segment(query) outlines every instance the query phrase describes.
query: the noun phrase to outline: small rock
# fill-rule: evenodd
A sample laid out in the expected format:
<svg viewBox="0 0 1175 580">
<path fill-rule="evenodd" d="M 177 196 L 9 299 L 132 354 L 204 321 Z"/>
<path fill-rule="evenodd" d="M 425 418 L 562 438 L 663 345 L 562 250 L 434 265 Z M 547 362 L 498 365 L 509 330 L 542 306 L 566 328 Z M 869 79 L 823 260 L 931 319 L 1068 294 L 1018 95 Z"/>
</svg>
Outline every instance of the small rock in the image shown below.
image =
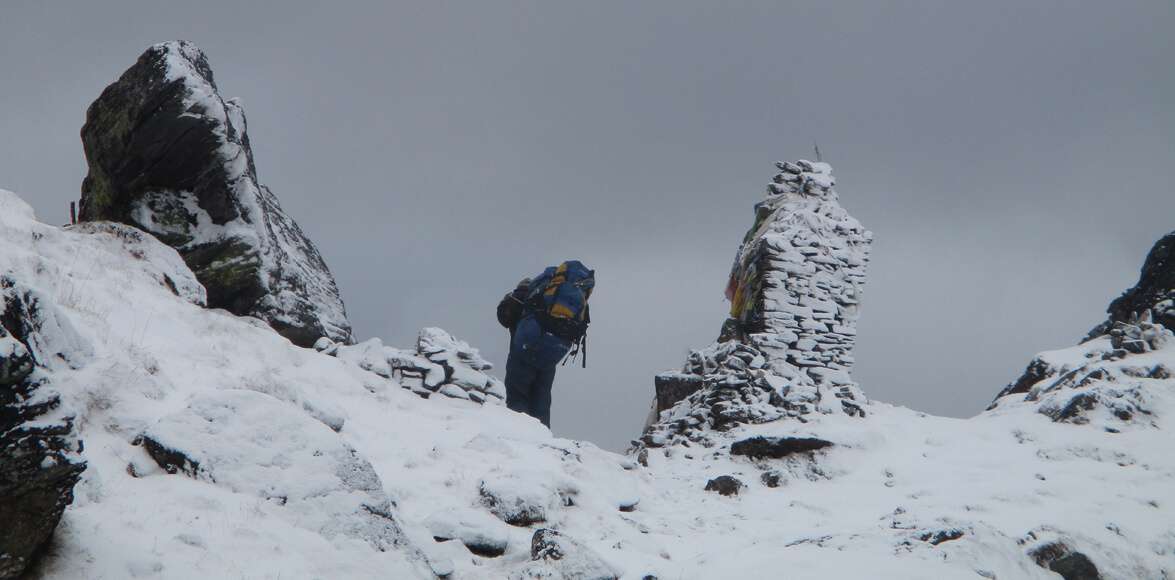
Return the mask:
<svg viewBox="0 0 1175 580">
<path fill-rule="evenodd" d="M 812 452 L 832 446 L 832 442 L 822 439 L 806 437 L 767 437 L 759 436 L 737 441 L 731 445 L 731 455 L 744 456 L 754 459 L 770 458 L 775 459 L 783 458 L 793 454 Z"/>
<path fill-rule="evenodd" d="M 734 477 L 729 475 L 723 475 L 708 481 L 705 487 L 705 491 L 714 491 L 724 496 L 738 495 L 744 485 L 741 481 Z"/>
</svg>

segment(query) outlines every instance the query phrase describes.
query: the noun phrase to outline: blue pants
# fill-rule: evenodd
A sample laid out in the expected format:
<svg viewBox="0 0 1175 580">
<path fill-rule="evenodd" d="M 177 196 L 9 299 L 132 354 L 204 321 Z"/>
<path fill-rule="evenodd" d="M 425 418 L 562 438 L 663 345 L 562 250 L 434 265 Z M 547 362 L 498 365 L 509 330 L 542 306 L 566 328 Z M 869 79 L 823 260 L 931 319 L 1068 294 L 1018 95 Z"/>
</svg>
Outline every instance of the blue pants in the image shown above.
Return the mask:
<svg viewBox="0 0 1175 580">
<path fill-rule="evenodd" d="M 524 361 L 522 355 L 517 355 L 512 350 L 508 356 L 505 381 L 507 396 L 507 405 L 509 409 L 530 415 L 550 427 L 550 418 L 551 396 L 556 367 L 544 368 L 537 368 Z"/>
</svg>

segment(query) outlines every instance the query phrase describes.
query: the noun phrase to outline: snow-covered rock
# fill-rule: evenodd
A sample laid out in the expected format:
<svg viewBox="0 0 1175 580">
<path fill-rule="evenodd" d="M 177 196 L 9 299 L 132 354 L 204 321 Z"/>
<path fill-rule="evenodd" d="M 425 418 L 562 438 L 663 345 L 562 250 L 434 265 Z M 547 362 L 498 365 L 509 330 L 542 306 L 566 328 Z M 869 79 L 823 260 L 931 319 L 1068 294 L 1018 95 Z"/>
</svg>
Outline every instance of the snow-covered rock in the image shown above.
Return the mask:
<svg viewBox="0 0 1175 580">
<path fill-rule="evenodd" d="M 525 566 L 515 574 L 511 576 L 511 580 L 618 580 L 619 576 L 603 559 L 590 548 L 555 530 L 549 529 L 539 529 L 532 535 L 531 552 L 532 563 Z"/>
<path fill-rule="evenodd" d="M 663 373 L 655 377 L 656 397 L 650 423 L 638 445 L 658 447 L 678 441 L 712 444 L 710 433 L 749 423 L 766 423 L 784 418 L 838 412 L 863 417 L 867 401 L 850 375 L 857 315 L 872 236 L 840 206 L 829 164 L 803 160 L 776 164 L 780 171 L 768 188 L 768 198 L 755 205 L 755 221 L 738 248 L 726 294 L 731 301 L 730 318 L 723 324 L 718 343 L 691 352 L 682 370 Z"/>
<path fill-rule="evenodd" d="M 258 181 L 241 103 L 221 98 L 205 55 L 194 44 L 179 41 L 156 44 L 149 49 L 89 107 L 82 137 L 90 170 L 82 185 L 80 219 L 84 221 L 108 220 L 134 225 L 176 248 L 206 289 L 209 306 L 259 317 L 296 344 L 309 347 L 322 335 L 341 342 L 350 341 L 351 331 L 336 284 L 319 252 L 290 216 L 282 210 L 275 195 Z"/>
<path fill-rule="evenodd" d="M 86 465 L 79 457 L 80 445 L 74 436 L 74 417 L 62 403 L 41 363 L 42 358 L 58 356 L 55 347 L 68 345 L 55 339 L 60 328 L 54 307 L 35 296 L 34 292 L 5 276 L 0 281 L 0 523 L 0 579 L 20 578 L 55 530 L 66 507 L 73 502 L 73 489 Z"/>
<path fill-rule="evenodd" d="M 452 398 L 479 403 L 505 404 L 505 387 L 501 380 L 487 372 L 494 367 L 481 356 L 478 350 L 439 328 L 427 327 L 420 331 L 415 348 L 410 350 L 386 347 L 378 337 L 353 345 L 341 345 L 322 338 L 313 346 L 316 350 L 339 358 L 359 368 L 397 381 L 400 385 L 425 398 L 436 393 Z"/>
</svg>

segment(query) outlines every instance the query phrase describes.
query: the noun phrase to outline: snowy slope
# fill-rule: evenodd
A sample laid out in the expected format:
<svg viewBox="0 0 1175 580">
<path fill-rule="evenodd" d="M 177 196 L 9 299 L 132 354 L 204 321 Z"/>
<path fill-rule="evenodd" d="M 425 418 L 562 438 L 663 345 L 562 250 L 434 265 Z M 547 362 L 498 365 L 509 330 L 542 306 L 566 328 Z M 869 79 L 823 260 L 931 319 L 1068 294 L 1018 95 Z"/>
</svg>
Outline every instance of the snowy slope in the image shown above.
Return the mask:
<svg viewBox="0 0 1175 580">
<path fill-rule="evenodd" d="M 709 448 L 684 442 L 628 457 L 603 451 L 588 443 L 557 439 L 535 421 L 494 404 L 419 393 L 348 358 L 295 347 L 260 321 L 202 307 L 203 293 L 175 251 L 147 236 L 136 238 L 98 224 L 63 229 L 38 223 L 17 195 L 0 191 L 0 271 L 41 292 L 62 323 L 42 338 L 70 359 L 48 356 L 51 381 L 74 413 L 88 468 L 39 572 L 43 578 L 425 578 L 439 572 L 454 578 L 998 578 L 1058 578 L 1028 554 L 1055 541 L 1089 558 L 1106 578 L 1175 578 L 1175 459 L 1171 455 L 1175 380 L 1147 379 L 1149 426 L 1109 432 L 1097 426 L 1054 422 L 1031 402 L 1013 401 L 971 420 L 940 418 L 870 401 L 864 418 L 837 412 L 747 426 L 712 435 Z M 729 445 L 755 435 L 820 437 L 834 446 L 773 460 L 730 455 Z M 167 443 L 204 462 L 168 473 L 148 452 L 148 439 Z M 735 497 L 703 490 L 709 479 L 731 474 L 746 485 Z M 1175 345 L 1165 344 L 1136 363 L 1175 368 Z M 563 537 L 539 542 L 531 555 L 535 529 L 558 528 Z M 365 527 L 381 498 L 389 501 L 375 528 Z M 338 465 L 366 474 L 358 479 L 339 475 Z M 1089 343 L 1065 355 L 1082 360 Z"/>
</svg>

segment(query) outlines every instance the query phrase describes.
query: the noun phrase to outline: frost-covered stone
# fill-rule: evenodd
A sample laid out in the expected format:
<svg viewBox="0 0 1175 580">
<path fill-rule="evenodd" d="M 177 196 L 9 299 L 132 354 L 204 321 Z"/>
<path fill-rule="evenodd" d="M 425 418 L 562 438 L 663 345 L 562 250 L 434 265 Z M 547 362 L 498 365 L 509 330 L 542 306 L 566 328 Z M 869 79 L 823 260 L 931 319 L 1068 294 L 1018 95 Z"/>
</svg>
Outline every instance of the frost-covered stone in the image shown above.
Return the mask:
<svg viewBox="0 0 1175 580">
<path fill-rule="evenodd" d="M 456 539 L 461 541 L 472 553 L 483 556 L 492 557 L 501 556 L 506 550 L 509 543 L 509 530 L 507 525 L 485 511 L 469 508 L 451 508 L 434 513 L 426 518 L 424 524 L 436 540 L 441 541 Z"/>
<path fill-rule="evenodd" d="M 142 434 L 143 446 L 155 461 L 169 473 L 181 473 L 240 494 L 251 495 L 282 505 L 297 525 L 329 537 L 340 534 L 362 540 L 381 551 L 408 547 L 379 478 L 369 462 L 341 440 L 336 433 L 292 405 L 255 391 L 224 390 L 197 397 L 185 409 L 163 417 Z"/>
<path fill-rule="evenodd" d="M 221 98 L 205 55 L 190 42 L 159 43 L 147 49 L 138 60 L 90 106 L 81 135 L 90 170 L 83 183 L 79 218 L 83 221 L 109 220 L 134 225 L 176 248 L 207 291 L 207 305 L 262 319 L 296 344 L 309 347 L 321 336 L 348 343 L 352 334 L 335 281 L 315 246 L 282 209 L 275 195 L 258 181 L 243 111 L 238 101 Z"/>
<path fill-rule="evenodd" d="M 36 298 L 36 293 L 5 277 L 0 283 L 0 523 L 0 580 L 20 577 L 31 563 L 34 556 L 53 534 L 64 511 L 73 501 L 73 489 L 86 465 L 79 457 L 80 443 L 75 439 L 73 415 L 63 409 L 59 395 L 51 389 L 48 374 L 38 365 L 40 357 L 65 355 L 56 348 L 69 345 L 50 335 L 61 329 L 55 308 Z M 41 347 L 30 349 L 26 342 Z"/>
<path fill-rule="evenodd" d="M 483 504 L 495 515 L 503 521 L 513 526 L 527 526 L 546 521 L 550 510 L 557 504 L 559 496 L 556 490 L 550 488 L 540 480 L 517 475 L 507 475 L 498 477 L 484 479 L 479 486 L 479 492 Z"/>
<path fill-rule="evenodd" d="M 531 543 L 531 555 L 532 563 L 524 567 L 511 577 L 514 580 L 617 580 L 620 575 L 600 557 L 594 550 L 554 529 L 538 529 L 533 535 Z"/>
<path fill-rule="evenodd" d="M 704 489 L 707 491 L 712 491 L 724 496 L 736 496 L 745 486 L 741 480 L 729 475 L 722 475 L 708 481 Z"/>
<path fill-rule="evenodd" d="M 315 348 L 320 351 L 337 357 L 361 368 L 398 381 L 403 387 L 426 397 L 436 392 L 448 397 L 483 403 L 503 404 L 505 397 L 505 387 L 502 381 L 486 373 L 494 366 L 482 357 L 477 349 L 438 328 L 429 327 L 421 330 L 415 348 L 410 350 L 387 347 L 378 339 L 371 339 L 355 345 L 340 345 L 327 341 L 320 341 Z"/>
<path fill-rule="evenodd" d="M 717 343 L 691 352 L 683 369 L 656 376 L 656 398 L 650 424 L 639 445 L 661 446 L 684 440 L 710 444 L 710 432 L 816 413 L 837 413 L 864 417 L 866 401 L 851 376 L 858 310 L 873 235 L 840 206 L 829 164 L 802 160 L 776 164 L 781 171 L 769 186 L 767 198 L 755 206 L 755 220 L 739 248 L 726 289 L 731 303 L 730 316 L 723 325 Z"/>
</svg>

